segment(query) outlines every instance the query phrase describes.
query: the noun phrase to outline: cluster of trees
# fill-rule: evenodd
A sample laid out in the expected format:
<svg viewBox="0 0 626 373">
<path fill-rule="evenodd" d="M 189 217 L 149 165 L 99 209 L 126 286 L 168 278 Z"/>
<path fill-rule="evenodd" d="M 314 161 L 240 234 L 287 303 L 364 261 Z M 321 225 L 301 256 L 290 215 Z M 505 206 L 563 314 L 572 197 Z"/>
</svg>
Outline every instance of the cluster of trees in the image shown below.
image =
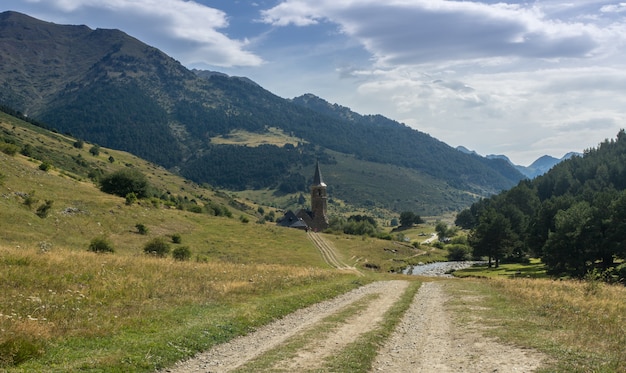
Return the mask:
<svg viewBox="0 0 626 373">
<path fill-rule="evenodd" d="M 349 216 L 347 219 L 342 217 L 335 216 L 330 218 L 328 231 L 345 233 L 345 234 L 375 237 L 382 239 L 390 240 L 393 238 L 387 233 L 382 231 L 378 225 L 377 221 L 373 217 L 358 214 Z"/>
<path fill-rule="evenodd" d="M 406 228 L 413 226 L 415 224 L 419 224 L 424 223 L 424 220 L 418 215 L 413 212 L 409 211 L 403 211 L 400 215 L 400 219 L 399 219 L 401 227 Z"/>
<path fill-rule="evenodd" d="M 622 263 L 626 258 L 626 133 L 622 129 L 615 140 L 606 140 L 596 148 L 585 151 L 584 157 L 575 157 L 559 164 L 546 174 L 533 180 L 524 180 L 510 190 L 488 199 L 483 199 L 457 215 L 456 225 L 472 230 L 469 239 L 476 255 L 485 255 L 494 260 L 497 266 L 501 260 L 523 260 L 528 256 L 540 257 L 547 266 L 550 272 L 556 275 L 562 274 L 580 277 L 597 268 L 613 276 L 626 278 L 626 265 Z"/>
</svg>

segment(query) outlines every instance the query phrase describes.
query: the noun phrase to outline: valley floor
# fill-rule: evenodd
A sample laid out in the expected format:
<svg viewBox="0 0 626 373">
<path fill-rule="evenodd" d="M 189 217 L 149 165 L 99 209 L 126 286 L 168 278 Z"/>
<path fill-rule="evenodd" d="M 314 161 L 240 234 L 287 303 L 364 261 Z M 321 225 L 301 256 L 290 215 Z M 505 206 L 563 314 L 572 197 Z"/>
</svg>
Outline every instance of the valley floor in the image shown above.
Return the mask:
<svg viewBox="0 0 626 373">
<path fill-rule="evenodd" d="M 313 371 L 318 372 L 335 371 L 327 365 L 329 360 L 379 324 L 388 310 L 397 302 L 410 285 L 408 281 L 397 280 L 372 283 L 329 301 L 323 302 L 301 310 L 262 328 L 253 333 L 218 346 L 187 361 L 181 362 L 164 372 L 174 373 L 250 371 Z M 456 280 L 424 282 L 413 299 L 410 306 L 393 333 L 380 350 L 371 371 L 392 372 L 530 372 L 538 368 L 546 358 L 538 352 L 502 344 L 497 341 L 481 336 L 479 320 L 461 324 L 453 318 L 454 311 L 447 308 L 446 303 L 449 298 L 446 291 L 447 282 Z M 472 294 L 468 294 L 464 307 L 472 307 Z"/>
</svg>

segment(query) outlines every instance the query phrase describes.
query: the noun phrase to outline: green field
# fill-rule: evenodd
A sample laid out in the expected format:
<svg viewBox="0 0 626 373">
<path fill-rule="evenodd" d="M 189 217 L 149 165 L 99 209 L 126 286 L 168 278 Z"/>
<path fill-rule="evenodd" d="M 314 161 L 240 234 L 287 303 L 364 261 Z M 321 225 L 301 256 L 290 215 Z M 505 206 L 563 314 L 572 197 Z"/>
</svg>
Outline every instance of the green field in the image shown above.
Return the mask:
<svg viewBox="0 0 626 373">
<path fill-rule="evenodd" d="M 77 149 L 72 138 L 40 129 L 6 116 L 0 116 L 0 134 L 4 148 L 31 146 L 32 155 L 0 153 L 0 343 L 0 370 L 9 372 L 66 371 L 148 372 L 163 368 L 301 308 L 355 288 L 372 281 L 405 277 L 391 273 L 409 264 L 443 259 L 445 252 L 424 245 L 362 237 L 324 234 L 335 247 L 342 262 L 357 266 L 364 276 L 336 271 L 329 267 L 304 232 L 259 222 L 258 206 L 245 198 L 190 183 L 165 170 L 126 153 L 102 148 L 97 156 L 90 154 L 91 143 Z M 456 273 L 493 279 L 450 280 L 454 291 L 471 291 L 481 295 L 479 311 L 467 309 L 459 312 L 482 312 L 490 322 L 490 333 L 509 342 L 542 350 L 552 358 L 549 372 L 624 372 L 626 293 L 624 287 L 585 282 L 533 279 L 542 276 L 542 264 L 535 262 L 528 266 L 503 266 L 498 269 L 473 268 Z M 158 193 L 185 201 L 181 209 L 160 198 L 147 199 L 128 205 L 123 198 L 102 193 L 87 175 L 95 169 L 105 173 L 125 168 L 139 169 Z M 356 348 L 359 355 L 342 357 L 350 366 L 374 357 L 379 336 L 386 336 L 411 299 L 405 299 L 374 335 L 368 336 Z M 144 254 L 144 245 L 154 238 L 164 238 L 172 250 L 185 245 L 192 254 L 186 262 Z M 433 217 L 428 223 L 401 233 L 412 242 L 420 242 L 433 231 Z M 93 238 L 106 238 L 116 252 L 105 254 L 87 251 Z M 231 217 L 213 215 L 196 207 L 214 203 L 229 209 Z M 51 200 L 51 209 L 44 218 L 37 215 L 37 209 Z M 52 165 L 47 171 L 39 169 L 43 161 Z M 147 228 L 146 235 L 137 231 L 138 223 Z M 268 205 L 263 205 L 265 212 L 275 210 Z"/>
</svg>

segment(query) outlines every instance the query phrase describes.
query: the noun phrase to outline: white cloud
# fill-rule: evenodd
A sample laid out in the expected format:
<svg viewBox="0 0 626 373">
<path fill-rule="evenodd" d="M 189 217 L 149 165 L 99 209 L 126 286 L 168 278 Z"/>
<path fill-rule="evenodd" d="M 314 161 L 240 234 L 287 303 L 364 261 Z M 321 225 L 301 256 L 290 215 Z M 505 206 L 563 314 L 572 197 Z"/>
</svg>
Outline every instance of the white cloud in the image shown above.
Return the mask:
<svg viewBox="0 0 626 373">
<path fill-rule="evenodd" d="M 26 3 L 37 4 L 36 12 L 44 14 L 41 19 L 66 23 L 85 23 L 94 28 L 118 28 L 151 45 L 156 45 L 167 53 L 175 56 L 186 64 L 197 63 L 219 66 L 257 66 L 263 62 L 260 57 L 246 49 L 247 41 L 231 39 L 222 31 L 230 26 L 228 16 L 224 12 L 193 1 L 174 0 L 62 0 L 5 0 L 5 5 L 12 3 L 19 5 Z"/>
<path fill-rule="evenodd" d="M 594 51 L 598 44 L 595 38 L 602 31 L 593 25 L 547 18 L 538 6 L 497 3 L 493 4 L 467 1 L 407 1 L 399 0 L 382 2 L 372 0 L 350 1 L 323 0 L 317 1 L 287 0 L 272 8 L 263 12 L 265 22 L 278 26 L 307 26 L 324 20 L 338 24 L 344 33 L 356 39 L 381 63 L 386 65 L 405 64 L 417 64 L 445 60 L 461 60 L 511 56 L 525 58 L 583 57 Z"/>
<path fill-rule="evenodd" d="M 626 12 L 626 3 L 620 3 L 618 4 L 613 4 L 602 6 L 600 9 L 601 12 L 606 13 L 619 13 Z"/>
<path fill-rule="evenodd" d="M 626 3 L 606 0 L 484 0 L 480 1 L 410 0 L 298 0 L 243 2 L 222 2 L 223 11 L 214 9 L 213 0 L 3 0 L 0 7 L 29 4 L 37 11 L 27 13 L 39 18 L 60 23 L 86 23 L 91 27 L 119 28 L 145 42 L 158 47 L 187 65 L 214 66 L 227 73 L 248 76 L 276 94 L 291 97 L 310 92 L 364 114 L 382 114 L 428 133 L 452 146 L 463 145 L 484 154 L 506 154 L 515 162 L 526 165 L 545 153 L 559 157 L 569 151 L 580 151 L 616 134 L 620 127 L 626 126 L 626 39 Z M 237 18 L 236 7 L 248 7 L 250 22 Z M 251 37 L 233 38 L 228 32 Z"/>
</svg>

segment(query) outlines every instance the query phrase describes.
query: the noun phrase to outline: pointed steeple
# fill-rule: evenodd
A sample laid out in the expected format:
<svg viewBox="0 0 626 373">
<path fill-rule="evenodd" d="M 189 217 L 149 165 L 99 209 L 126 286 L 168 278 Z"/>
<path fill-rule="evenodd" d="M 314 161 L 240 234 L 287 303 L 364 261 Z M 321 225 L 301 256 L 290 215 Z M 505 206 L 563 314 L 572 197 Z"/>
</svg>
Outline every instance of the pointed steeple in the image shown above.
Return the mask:
<svg viewBox="0 0 626 373">
<path fill-rule="evenodd" d="M 321 173 L 319 166 L 319 161 L 316 162 L 316 167 L 313 181 L 313 185 L 316 186 L 326 186 L 326 185 L 323 181 Z"/>
</svg>

